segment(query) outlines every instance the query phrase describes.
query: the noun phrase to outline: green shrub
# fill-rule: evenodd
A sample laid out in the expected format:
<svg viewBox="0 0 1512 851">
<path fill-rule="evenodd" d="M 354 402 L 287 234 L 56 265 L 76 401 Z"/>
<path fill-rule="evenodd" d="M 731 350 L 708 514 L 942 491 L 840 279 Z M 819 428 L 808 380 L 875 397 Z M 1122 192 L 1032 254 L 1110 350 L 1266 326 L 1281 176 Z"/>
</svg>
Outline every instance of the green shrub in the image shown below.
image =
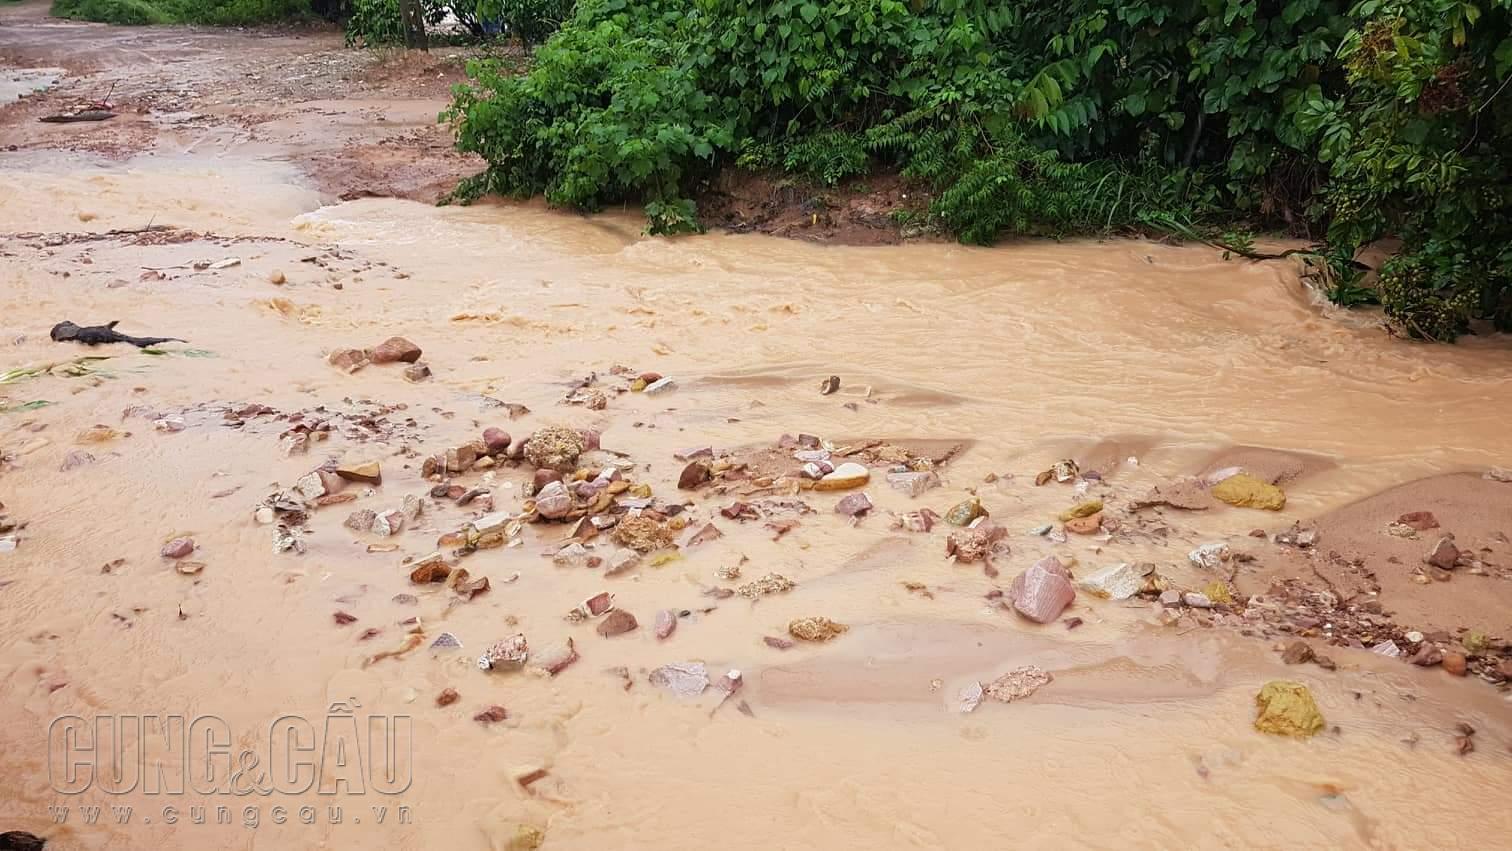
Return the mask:
<svg viewBox="0 0 1512 851">
<path fill-rule="evenodd" d="M 1402 235 L 1407 250 L 1378 293 L 1390 317 L 1422 336 L 1448 340 L 1478 317 L 1511 325 L 1512 165 L 1512 0 L 1365 0 L 1351 7 L 1343 0 L 933 0 L 584 0 L 523 77 L 477 62 L 449 111 L 461 149 L 481 154 L 490 165 L 458 193 L 544 194 L 552 203 L 591 209 L 610 203 L 643 201 L 664 230 L 666 209 L 686 211 L 706 179 L 727 165 L 778 170 L 829 186 L 879 168 L 894 169 L 934 190 L 933 222 L 971 242 L 989 242 L 1002 233 L 1068 234 L 1158 226 L 1218 233 L 1239 223 L 1327 234 L 1333 253 L 1344 255 L 1387 232 Z M 1340 299 L 1362 300 L 1360 292 L 1336 287 Z"/>
<path fill-rule="evenodd" d="M 55 0 L 51 8 L 51 14 L 56 17 L 132 26 L 177 23 L 183 22 L 160 3 L 152 0 Z"/>
<path fill-rule="evenodd" d="M 305 20 L 312 15 L 308 0 L 54 0 L 50 13 L 57 17 L 124 25 L 197 24 L 223 26 L 243 26 L 276 22 Z"/>
<path fill-rule="evenodd" d="M 495 35 L 517 36 L 526 43 L 540 42 L 556 31 L 573 10 L 573 0 L 421 0 L 427 26 L 435 27 L 451 15 L 475 38 L 480 39 Z M 350 46 L 360 43 L 370 46 L 403 43 L 403 29 L 398 0 L 351 0 L 351 8 L 346 20 L 346 42 Z"/>
</svg>

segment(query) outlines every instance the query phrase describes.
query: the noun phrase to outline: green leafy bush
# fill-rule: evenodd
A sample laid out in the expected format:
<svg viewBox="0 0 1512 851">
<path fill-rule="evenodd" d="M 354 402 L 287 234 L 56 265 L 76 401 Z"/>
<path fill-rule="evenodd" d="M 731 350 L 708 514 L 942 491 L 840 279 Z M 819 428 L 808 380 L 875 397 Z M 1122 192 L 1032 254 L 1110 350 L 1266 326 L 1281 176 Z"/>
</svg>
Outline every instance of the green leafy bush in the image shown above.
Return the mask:
<svg viewBox="0 0 1512 851">
<path fill-rule="evenodd" d="M 242 26 L 275 22 L 304 20 L 312 15 L 308 0 L 54 0 L 50 14 L 58 17 L 123 25 L 196 24 L 223 26 Z"/>
<path fill-rule="evenodd" d="M 687 211 L 707 179 L 726 165 L 780 170 L 830 187 L 878 168 L 894 170 L 933 189 L 933 222 L 971 242 L 989 242 L 1002 233 L 1064 234 L 1166 226 L 1218 232 L 1239 223 L 1327 236 L 1335 256 L 1389 233 L 1403 237 L 1406 251 L 1383 275 L 1379 296 L 1390 317 L 1418 336 L 1449 340 L 1479 318 L 1512 325 L 1512 92 L 1512 0 L 1366 0 L 1350 7 L 1345 0 L 933 0 L 584 0 L 523 77 L 477 62 L 450 110 L 461 149 L 481 154 L 490 166 L 458 193 L 543 194 L 553 203 L 589 209 L 629 201 L 644 201 L 661 231 L 667 210 Z M 1357 290 L 1339 287 L 1340 299 L 1364 300 Z"/>
<path fill-rule="evenodd" d="M 466 29 L 472 37 L 481 39 L 496 35 L 516 36 L 527 43 L 538 43 L 558 29 L 562 21 L 571 14 L 573 0 L 422 0 L 422 7 L 428 27 L 435 27 L 451 16 Z M 361 43 L 369 46 L 403 43 L 403 29 L 398 0 L 351 0 L 351 11 L 346 20 L 346 39 L 349 46 Z"/>
</svg>

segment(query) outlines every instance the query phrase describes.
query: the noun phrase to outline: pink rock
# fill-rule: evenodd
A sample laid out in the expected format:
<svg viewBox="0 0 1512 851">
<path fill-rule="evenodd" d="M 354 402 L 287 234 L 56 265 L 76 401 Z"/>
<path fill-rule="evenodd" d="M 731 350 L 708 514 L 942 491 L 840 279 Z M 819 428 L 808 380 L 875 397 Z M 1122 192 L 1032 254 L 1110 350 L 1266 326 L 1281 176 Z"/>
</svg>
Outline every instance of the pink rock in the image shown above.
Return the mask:
<svg viewBox="0 0 1512 851">
<path fill-rule="evenodd" d="M 164 545 L 161 551 L 162 557 L 170 559 L 181 559 L 191 554 L 196 546 L 192 538 L 175 538 Z"/>
<path fill-rule="evenodd" d="M 673 610 L 668 609 L 658 611 L 655 617 L 654 632 L 658 639 L 666 639 L 675 631 L 677 624 L 677 613 Z"/>
<path fill-rule="evenodd" d="M 1053 557 L 1046 557 L 1012 580 L 1008 594 L 1014 608 L 1020 615 L 1038 623 L 1048 623 L 1054 621 L 1075 598 L 1075 591 L 1068 578 L 1069 572 Z"/>
<path fill-rule="evenodd" d="M 594 451 L 601 449 L 601 431 L 590 429 L 584 429 L 579 431 L 584 440 L 584 451 Z"/>
<path fill-rule="evenodd" d="M 857 492 L 842 498 L 837 504 L 835 510 L 839 514 L 850 517 L 859 517 L 864 515 L 873 508 L 873 504 L 867 495 L 863 492 Z"/>
<path fill-rule="evenodd" d="M 561 481 L 555 481 L 549 483 L 536 494 L 536 509 L 540 516 L 547 519 L 559 519 L 572 512 L 574 505 L 573 499 Z"/>
</svg>

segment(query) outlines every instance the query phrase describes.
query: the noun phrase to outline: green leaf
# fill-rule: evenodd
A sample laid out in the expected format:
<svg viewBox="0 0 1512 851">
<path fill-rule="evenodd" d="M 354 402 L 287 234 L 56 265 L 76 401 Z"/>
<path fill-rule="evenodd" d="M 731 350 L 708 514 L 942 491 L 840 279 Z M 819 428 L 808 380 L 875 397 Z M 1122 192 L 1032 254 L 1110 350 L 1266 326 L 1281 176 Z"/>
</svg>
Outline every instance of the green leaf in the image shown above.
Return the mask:
<svg viewBox="0 0 1512 851">
<path fill-rule="evenodd" d="M 1496 64 L 1495 72 L 1498 79 L 1505 78 L 1512 69 L 1512 37 L 1508 37 L 1501 42 L 1493 54 Z"/>
</svg>

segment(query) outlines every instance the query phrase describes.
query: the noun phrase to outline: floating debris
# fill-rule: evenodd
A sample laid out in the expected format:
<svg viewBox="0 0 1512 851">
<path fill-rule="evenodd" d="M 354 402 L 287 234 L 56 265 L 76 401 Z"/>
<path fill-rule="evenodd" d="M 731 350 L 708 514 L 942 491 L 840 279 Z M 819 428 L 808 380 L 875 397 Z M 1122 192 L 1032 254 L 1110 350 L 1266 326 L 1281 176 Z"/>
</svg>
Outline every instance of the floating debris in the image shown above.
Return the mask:
<svg viewBox="0 0 1512 851">
<path fill-rule="evenodd" d="M 815 642 L 823 642 L 831 640 L 848 631 L 849 627 L 831 620 L 825 617 L 810 617 L 792 620 L 789 624 L 788 629 L 789 634 L 802 641 Z"/>
<path fill-rule="evenodd" d="M 1064 459 L 1057 462 L 1050 468 L 1037 474 L 1035 481 L 1036 486 L 1042 486 L 1053 480 L 1059 483 L 1065 483 L 1073 480 L 1079 475 L 1079 467 L 1076 461 L 1072 459 Z"/>
<path fill-rule="evenodd" d="M 524 665 L 529 659 L 529 648 L 525 635 L 517 633 L 488 647 L 478 660 L 478 667 L 482 670 L 515 669 Z"/>
<path fill-rule="evenodd" d="M 736 588 L 736 593 L 749 599 L 756 600 L 771 594 L 786 592 L 795 587 L 796 583 L 781 574 L 769 573 L 759 579 Z"/>
<path fill-rule="evenodd" d="M 1034 665 L 1026 665 L 1014 669 L 991 682 L 984 689 L 986 696 L 1001 702 L 1010 703 L 1029 696 L 1053 679 L 1049 673 Z"/>
</svg>

